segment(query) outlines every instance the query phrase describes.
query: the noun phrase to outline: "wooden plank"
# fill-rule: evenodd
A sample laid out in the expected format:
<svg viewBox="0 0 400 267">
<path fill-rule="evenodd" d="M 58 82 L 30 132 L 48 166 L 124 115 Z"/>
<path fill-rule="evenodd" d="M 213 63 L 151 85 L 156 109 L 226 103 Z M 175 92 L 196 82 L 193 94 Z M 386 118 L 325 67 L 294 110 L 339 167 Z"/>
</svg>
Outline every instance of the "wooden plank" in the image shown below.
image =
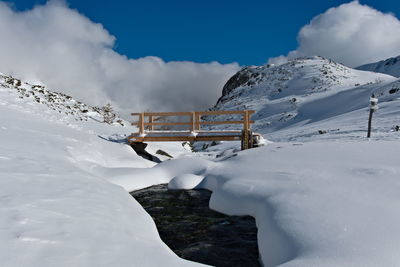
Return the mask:
<svg viewBox="0 0 400 267">
<path fill-rule="evenodd" d="M 227 124 L 246 124 L 246 122 L 244 121 L 203 121 L 199 123 L 202 125 L 210 125 Z M 254 121 L 248 121 L 247 126 L 248 124 L 249 123 L 254 123 Z"/>
<path fill-rule="evenodd" d="M 205 134 L 207 133 L 211 135 L 214 134 L 221 133 L 240 134 L 241 134 L 242 131 L 240 130 L 234 130 L 218 131 L 212 131 L 214 130 L 207 131 L 203 131 L 199 130 L 201 131 L 196 131 L 196 133 L 201 134 Z"/>
<path fill-rule="evenodd" d="M 147 136 L 143 137 L 134 138 L 136 137 L 134 137 L 129 140 L 140 140 L 144 142 L 162 142 L 175 141 L 175 142 L 182 141 L 180 142 L 187 141 L 194 141 L 195 137 L 193 136 L 153 136 Z"/>
<path fill-rule="evenodd" d="M 145 111 L 144 116 L 191 116 L 191 112 L 146 112 Z"/>
<path fill-rule="evenodd" d="M 211 134 L 209 135 L 216 134 L 224 134 L 222 133 L 231 134 L 241 134 L 242 131 L 240 130 L 234 130 L 216 131 L 209 131 L 203 130 L 205 131 L 199 130 L 201 131 L 196 131 L 196 133 L 201 134 Z M 147 132 L 145 133 L 149 135 L 154 134 L 191 134 L 191 131 L 168 131 L 154 130 L 156 131 Z M 139 136 L 139 133 L 133 133 L 132 136 Z"/>
<path fill-rule="evenodd" d="M 231 111 L 197 111 L 196 113 L 200 115 L 221 115 L 238 114 L 244 114 L 245 112 L 245 110 L 233 110 Z M 253 110 L 248 110 L 249 114 L 253 114 L 256 112 Z"/>
<path fill-rule="evenodd" d="M 151 122 L 145 122 L 144 125 L 162 126 L 168 126 L 185 125 L 191 125 L 191 122 L 155 122 L 149 123 Z"/>
<path fill-rule="evenodd" d="M 240 136 L 234 135 L 232 136 L 197 136 L 195 141 L 238 141 L 242 138 Z"/>
<path fill-rule="evenodd" d="M 130 137 L 129 140 L 131 142 L 167 142 L 172 141 L 170 142 L 187 141 L 237 141 L 241 139 L 241 137 L 236 135 L 232 135 L 234 136 L 196 136 L 198 137 L 190 136 L 156 136 L 134 137 Z"/>
<path fill-rule="evenodd" d="M 196 111 L 195 113 L 201 116 L 202 115 L 220 115 L 239 114 L 244 114 L 246 110 L 232 110 L 230 111 Z M 187 116 L 191 115 L 191 112 L 145 112 L 144 115 L 147 116 L 151 116 L 149 115 L 156 116 Z M 132 116 L 137 116 L 141 114 L 142 113 L 131 113 Z M 249 114 L 253 114 L 256 112 L 253 110 L 248 110 Z"/>
<path fill-rule="evenodd" d="M 170 131 L 154 130 L 156 131 L 146 132 L 146 134 L 175 134 L 191 134 L 191 131 Z M 133 133 L 132 136 L 139 135 L 139 133 Z"/>
</svg>

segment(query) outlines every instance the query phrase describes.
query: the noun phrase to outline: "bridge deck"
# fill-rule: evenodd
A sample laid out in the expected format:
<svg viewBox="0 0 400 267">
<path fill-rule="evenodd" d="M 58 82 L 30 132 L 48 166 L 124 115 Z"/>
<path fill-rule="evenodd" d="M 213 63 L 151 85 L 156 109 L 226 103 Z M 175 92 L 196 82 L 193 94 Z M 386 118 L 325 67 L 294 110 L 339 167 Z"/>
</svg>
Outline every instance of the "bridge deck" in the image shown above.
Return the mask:
<svg viewBox="0 0 400 267">
<path fill-rule="evenodd" d="M 152 132 L 148 132 L 144 134 L 134 133 L 130 136 L 129 135 L 129 140 L 132 142 L 161 141 L 234 141 L 241 140 L 242 136 L 242 131 L 198 131 L 194 132 L 182 131 L 156 131 Z"/>
</svg>

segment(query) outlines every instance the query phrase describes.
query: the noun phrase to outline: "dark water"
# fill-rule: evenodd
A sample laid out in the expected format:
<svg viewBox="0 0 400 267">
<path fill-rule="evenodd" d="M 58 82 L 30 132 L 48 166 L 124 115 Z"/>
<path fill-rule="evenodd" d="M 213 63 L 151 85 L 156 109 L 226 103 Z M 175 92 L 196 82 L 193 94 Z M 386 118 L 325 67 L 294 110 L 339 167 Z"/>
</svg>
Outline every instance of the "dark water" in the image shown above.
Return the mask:
<svg viewBox="0 0 400 267">
<path fill-rule="evenodd" d="M 185 259 L 215 266 L 260 266 L 258 259 L 257 230 L 254 219 L 249 216 L 227 216 L 209 209 L 208 205 L 211 193 L 206 190 L 177 190 L 169 191 L 166 185 L 157 185 L 130 193 L 144 208 L 153 218 L 157 226 L 160 235 L 163 241 L 179 256 Z"/>
</svg>

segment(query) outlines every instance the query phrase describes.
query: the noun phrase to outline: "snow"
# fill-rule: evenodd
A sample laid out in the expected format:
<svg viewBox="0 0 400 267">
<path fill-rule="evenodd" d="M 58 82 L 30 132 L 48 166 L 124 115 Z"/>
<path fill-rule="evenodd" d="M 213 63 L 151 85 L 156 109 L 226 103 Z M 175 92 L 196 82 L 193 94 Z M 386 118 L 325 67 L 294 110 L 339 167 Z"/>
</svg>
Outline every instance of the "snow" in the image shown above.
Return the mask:
<svg viewBox="0 0 400 267">
<path fill-rule="evenodd" d="M 124 141 L 125 135 L 138 130 L 132 127 L 111 126 L 91 119 L 81 121 L 73 114 L 66 115 L 28 98 L 19 98 L 13 87 L 0 86 L 0 199 L 2 203 L 0 210 L 0 266 L 184 266 L 198 264 L 180 259 L 161 241 L 153 220 L 127 192 L 166 182 L 170 189 L 204 188 L 212 191 L 210 208 L 231 215 L 251 215 L 256 219 L 260 255 L 264 266 L 396 266 L 400 263 L 399 245 L 400 235 L 400 197 L 399 132 L 394 130 L 394 125 L 399 125 L 400 107 L 399 92 L 389 93 L 400 84 L 397 78 L 348 69 L 319 58 L 298 60 L 294 65 L 279 65 L 299 81 L 297 89 L 290 79 L 282 83 L 291 83 L 281 97 L 272 94 L 265 98 L 266 87 L 254 86 L 254 96 L 244 87 L 237 89 L 243 93 L 220 104 L 219 108 L 228 108 L 238 104 L 256 109 L 257 129 L 273 142 L 266 141 L 266 146 L 239 152 L 239 142 L 222 142 L 197 153 L 189 152 L 187 146 L 175 143 L 150 143 L 148 151 L 154 155 L 159 148 L 175 157 L 158 164 L 140 158 Z M 316 93 L 308 92 L 307 82 L 320 72 L 335 67 L 345 74 L 338 83 L 322 79 L 320 84 L 328 87 L 315 87 Z M 379 100 L 379 110 L 374 113 L 372 138 L 366 138 L 369 99 L 373 91 Z M 290 111 L 294 114 L 290 120 L 280 121 L 281 112 L 294 95 L 299 99 Z"/>
<path fill-rule="evenodd" d="M 174 177 L 168 184 L 168 189 L 174 190 L 175 189 L 193 189 L 197 187 L 203 181 L 204 177 L 204 176 L 197 175 L 193 174 L 181 174 L 179 175 Z"/>
<path fill-rule="evenodd" d="M 194 158 L 187 158 L 164 162 L 149 170 L 144 170 L 138 175 L 150 180 L 155 174 L 164 181 L 172 179 L 171 183 L 177 188 L 175 173 L 187 173 L 190 168 L 195 175 L 184 175 L 178 176 L 183 189 L 189 189 L 188 185 L 193 182 L 192 188 L 205 188 L 213 191 L 210 205 L 212 209 L 231 215 L 250 215 L 256 218 L 260 251 L 265 266 L 275 266 L 282 263 L 287 266 L 396 266 L 400 259 L 398 252 L 399 227 L 400 219 L 399 193 L 400 188 L 398 159 L 400 144 L 396 141 L 344 141 L 340 142 L 274 143 L 263 147 L 241 152 L 235 157 L 231 157 L 223 161 L 200 161 Z"/>
<path fill-rule="evenodd" d="M 93 121 L 76 121 L 74 117 L 50 110 L 45 105 L 34 102 L 30 99 L 20 99 L 13 89 L 0 86 L 0 148 L 0 204 L 0 266 L 7 266 L 172 266 L 193 265 L 194 263 L 180 259 L 161 241 L 152 219 L 134 199 L 122 188 L 107 181 L 124 168 L 148 168 L 156 164 L 137 156 L 129 146 L 123 144 L 102 139 L 99 135 L 109 135 L 113 132 L 128 133 L 133 129 L 117 126 L 111 126 Z M 100 168 L 108 172 L 95 172 Z M 178 154 L 182 152 L 175 148 Z"/>
<path fill-rule="evenodd" d="M 219 110 L 250 109 L 257 111 L 251 118 L 255 121 L 254 130 L 263 134 L 274 133 L 300 123 L 305 124 L 330 118 L 368 106 L 371 93 L 375 92 L 378 98 L 385 98 L 380 100 L 390 101 L 400 96 L 400 92 L 389 93 L 391 89 L 398 88 L 399 82 L 397 78 L 387 75 L 352 69 L 327 59 L 317 57 L 296 59 L 285 64 L 273 67 L 267 65 L 255 68 L 242 70 L 244 76 L 250 76 L 249 81 L 233 89 L 219 100 L 214 109 Z M 352 99 L 358 101 L 348 101 Z"/>
<path fill-rule="evenodd" d="M 370 71 L 388 74 L 396 77 L 400 77 L 400 56 L 399 56 L 377 62 L 363 65 L 356 68 L 357 69 L 361 70 Z"/>
</svg>

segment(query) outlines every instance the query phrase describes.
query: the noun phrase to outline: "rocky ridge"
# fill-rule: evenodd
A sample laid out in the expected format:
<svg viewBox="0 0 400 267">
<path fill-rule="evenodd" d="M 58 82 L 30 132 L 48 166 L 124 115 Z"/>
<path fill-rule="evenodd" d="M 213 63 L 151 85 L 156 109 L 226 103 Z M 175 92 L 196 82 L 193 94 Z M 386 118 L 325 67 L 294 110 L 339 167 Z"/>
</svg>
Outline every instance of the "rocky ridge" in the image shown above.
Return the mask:
<svg viewBox="0 0 400 267">
<path fill-rule="evenodd" d="M 33 102 L 45 105 L 50 109 L 73 118 L 77 121 L 87 121 L 91 119 L 110 124 L 118 124 L 124 126 L 124 122 L 113 110 L 112 106 L 109 103 L 102 107 L 98 107 L 90 106 L 74 99 L 70 96 L 59 92 L 54 92 L 45 88 L 45 86 L 32 84 L 25 82 L 11 76 L 4 75 L 0 73 L 0 86 L 10 89 L 16 93 L 19 99 L 31 99 Z"/>
</svg>

